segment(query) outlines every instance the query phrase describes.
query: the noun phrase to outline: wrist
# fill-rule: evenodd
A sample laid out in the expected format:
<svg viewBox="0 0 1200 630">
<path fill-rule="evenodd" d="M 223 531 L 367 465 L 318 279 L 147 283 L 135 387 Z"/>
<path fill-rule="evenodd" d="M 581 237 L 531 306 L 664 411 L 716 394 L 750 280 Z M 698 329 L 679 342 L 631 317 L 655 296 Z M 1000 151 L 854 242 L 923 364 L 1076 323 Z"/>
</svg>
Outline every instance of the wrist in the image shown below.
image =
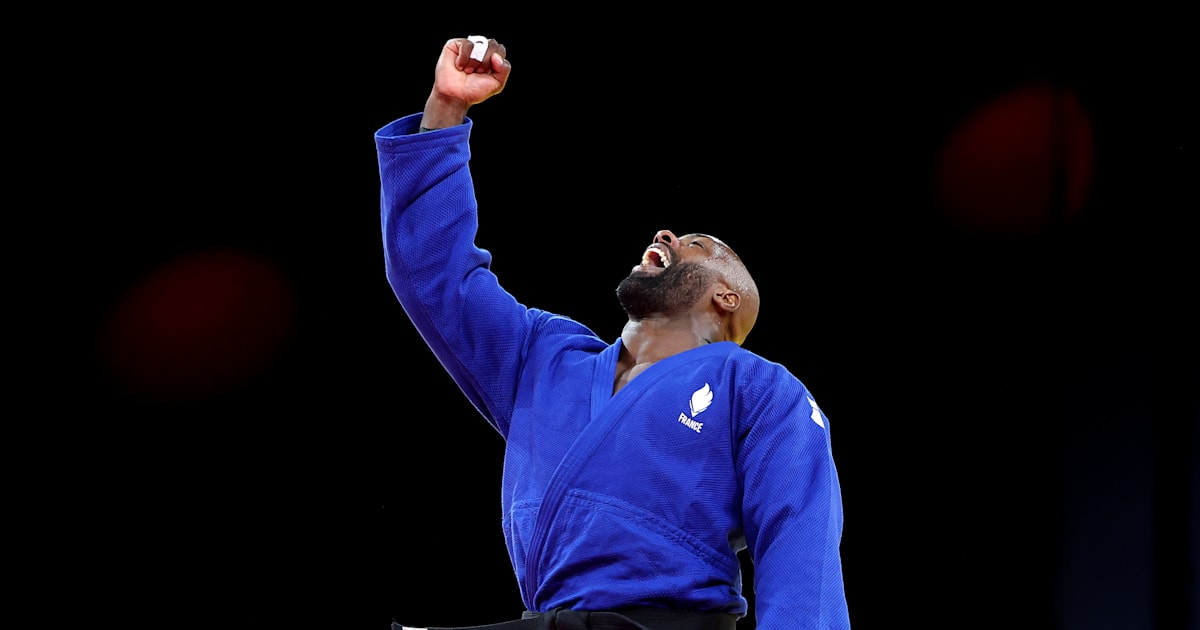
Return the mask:
<svg viewBox="0 0 1200 630">
<path fill-rule="evenodd" d="M 441 97 L 433 92 L 427 101 L 419 124 L 422 131 L 445 128 L 460 125 L 465 119 L 468 108 L 465 102 L 458 99 Z"/>
</svg>

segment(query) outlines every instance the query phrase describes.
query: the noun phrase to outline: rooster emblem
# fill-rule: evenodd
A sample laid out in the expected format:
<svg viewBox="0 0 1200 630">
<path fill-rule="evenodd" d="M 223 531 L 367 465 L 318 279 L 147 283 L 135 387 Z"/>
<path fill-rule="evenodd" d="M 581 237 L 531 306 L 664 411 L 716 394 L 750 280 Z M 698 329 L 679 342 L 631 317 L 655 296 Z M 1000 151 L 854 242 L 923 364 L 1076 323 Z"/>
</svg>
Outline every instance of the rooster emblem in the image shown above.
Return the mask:
<svg viewBox="0 0 1200 630">
<path fill-rule="evenodd" d="M 708 408 L 712 402 L 713 398 L 713 394 L 707 382 L 704 386 L 694 392 L 691 396 L 689 403 L 691 414 L 693 418 Z"/>
</svg>

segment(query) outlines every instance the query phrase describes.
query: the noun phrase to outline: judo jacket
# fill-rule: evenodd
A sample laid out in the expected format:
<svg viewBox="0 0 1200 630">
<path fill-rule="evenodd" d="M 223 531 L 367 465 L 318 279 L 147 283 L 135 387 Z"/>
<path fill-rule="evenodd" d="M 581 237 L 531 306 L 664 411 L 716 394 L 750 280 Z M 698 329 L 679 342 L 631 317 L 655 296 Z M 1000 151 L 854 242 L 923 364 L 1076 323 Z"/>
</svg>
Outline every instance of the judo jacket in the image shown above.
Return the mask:
<svg viewBox="0 0 1200 630">
<path fill-rule="evenodd" d="M 499 520 L 525 608 L 534 612 L 560 607 L 596 611 L 635 607 L 661 607 L 747 615 L 738 555 L 745 548 L 754 564 L 755 620 L 761 630 L 849 628 L 839 548 L 843 521 L 841 494 L 830 441 L 830 422 L 804 384 L 786 368 L 728 341 L 711 343 L 655 363 L 614 394 L 614 381 L 621 340 L 607 341 L 573 318 L 526 306 L 502 287 L 491 270 L 491 253 L 475 243 L 479 218 L 470 167 L 471 118 L 455 127 L 418 134 L 419 113 L 389 123 L 375 133 L 381 188 L 381 218 L 386 278 L 411 322 L 469 401 L 505 441 Z"/>
</svg>

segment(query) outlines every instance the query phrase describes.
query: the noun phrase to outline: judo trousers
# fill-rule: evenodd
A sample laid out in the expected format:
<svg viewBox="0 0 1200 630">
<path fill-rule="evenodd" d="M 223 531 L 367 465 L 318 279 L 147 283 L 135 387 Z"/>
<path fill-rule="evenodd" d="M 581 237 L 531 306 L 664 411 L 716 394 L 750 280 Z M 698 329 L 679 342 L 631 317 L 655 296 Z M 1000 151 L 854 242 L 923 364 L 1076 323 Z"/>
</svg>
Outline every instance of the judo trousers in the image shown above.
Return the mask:
<svg viewBox="0 0 1200 630">
<path fill-rule="evenodd" d="M 464 627 L 437 627 L 419 628 L 393 623 L 390 630 L 736 630 L 736 616 L 722 613 L 705 613 L 664 609 L 643 609 L 616 611 L 577 611 L 566 609 L 556 609 L 544 613 L 524 612 L 522 619 L 484 625 Z"/>
</svg>

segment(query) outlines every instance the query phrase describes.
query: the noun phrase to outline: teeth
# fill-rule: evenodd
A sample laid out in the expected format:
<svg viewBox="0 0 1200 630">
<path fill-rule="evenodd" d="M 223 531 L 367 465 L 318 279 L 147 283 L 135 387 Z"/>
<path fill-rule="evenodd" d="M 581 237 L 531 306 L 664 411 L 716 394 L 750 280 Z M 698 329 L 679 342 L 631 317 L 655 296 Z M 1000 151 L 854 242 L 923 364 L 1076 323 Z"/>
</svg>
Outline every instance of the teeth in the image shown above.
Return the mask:
<svg viewBox="0 0 1200 630">
<path fill-rule="evenodd" d="M 644 252 L 642 260 L 642 265 L 655 266 L 666 268 L 670 266 L 670 258 L 657 248 L 652 246 Z"/>
</svg>

